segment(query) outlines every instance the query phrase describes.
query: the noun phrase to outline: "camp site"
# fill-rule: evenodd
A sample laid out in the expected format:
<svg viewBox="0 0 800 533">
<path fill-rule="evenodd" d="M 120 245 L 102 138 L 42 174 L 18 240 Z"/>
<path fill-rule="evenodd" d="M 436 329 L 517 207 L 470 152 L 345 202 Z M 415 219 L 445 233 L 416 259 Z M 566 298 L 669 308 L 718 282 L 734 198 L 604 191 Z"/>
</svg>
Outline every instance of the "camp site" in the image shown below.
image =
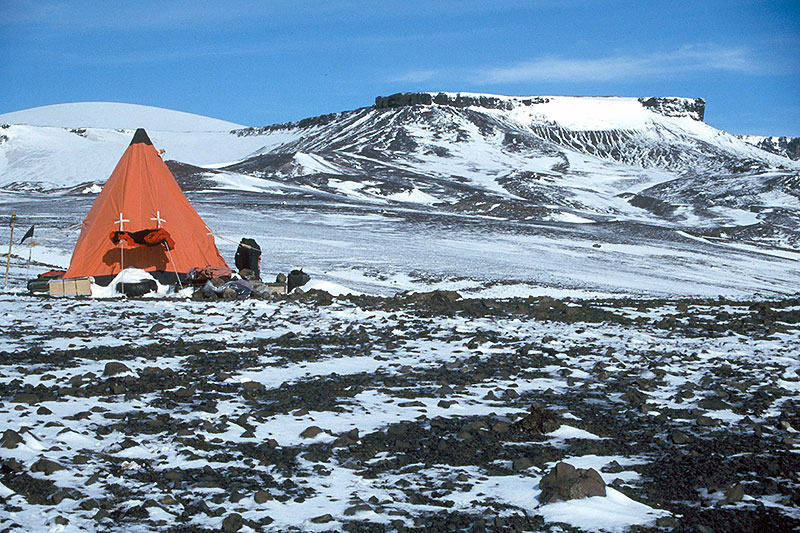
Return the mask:
<svg viewBox="0 0 800 533">
<path fill-rule="evenodd" d="M 159 2 L 42 2 L 5 2 L 0 9 L 0 270 L 0 533 L 279 533 L 290 532 L 411 533 L 467 532 L 624 533 L 800 532 L 800 119 L 797 102 L 798 6 L 787 1 L 623 2 Z"/>
</svg>

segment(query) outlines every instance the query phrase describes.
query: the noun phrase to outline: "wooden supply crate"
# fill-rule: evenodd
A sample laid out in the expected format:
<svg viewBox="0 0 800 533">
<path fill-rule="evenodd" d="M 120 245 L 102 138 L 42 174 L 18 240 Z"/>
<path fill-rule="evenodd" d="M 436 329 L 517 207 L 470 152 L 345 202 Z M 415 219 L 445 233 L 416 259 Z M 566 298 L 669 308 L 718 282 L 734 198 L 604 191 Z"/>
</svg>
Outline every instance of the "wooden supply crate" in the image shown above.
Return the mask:
<svg viewBox="0 0 800 533">
<path fill-rule="evenodd" d="M 85 277 L 81 279 L 51 280 L 48 285 L 50 296 L 87 296 L 91 295 L 91 281 Z"/>
</svg>

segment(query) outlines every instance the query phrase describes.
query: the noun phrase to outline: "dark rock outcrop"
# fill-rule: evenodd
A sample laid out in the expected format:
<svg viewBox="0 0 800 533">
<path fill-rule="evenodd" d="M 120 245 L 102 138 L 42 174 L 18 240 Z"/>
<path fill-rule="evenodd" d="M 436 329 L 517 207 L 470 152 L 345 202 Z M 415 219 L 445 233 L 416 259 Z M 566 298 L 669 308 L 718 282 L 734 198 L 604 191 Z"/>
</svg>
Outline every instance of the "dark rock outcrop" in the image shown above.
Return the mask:
<svg viewBox="0 0 800 533">
<path fill-rule="evenodd" d="M 540 499 L 541 504 L 552 503 L 561 500 L 577 499 L 595 496 L 606 496 L 605 484 L 598 472 L 593 469 L 577 469 L 568 463 L 559 462 L 548 474 L 543 477 L 540 483 L 541 492 Z"/>
<path fill-rule="evenodd" d="M 743 136 L 736 136 L 741 139 L 765 151 L 795 160 L 800 160 L 800 137 L 771 136 L 767 137 Z"/>
<path fill-rule="evenodd" d="M 545 434 L 554 431 L 559 428 L 561 424 L 557 415 L 545 407 L 535 405 L 530 408 L 529 414 L 513 424 L 512 428 L 531 434 Z"/>
<path fill-rule="evenodd" d="M 701 98 L 654 97 L 640 98 L 639 99 L 643 106 L 653 112 L 670 117 L 688 117 L 702 122 L 704 120 L 705 100 Z"/>
<path fill-rule="evenodd" d="M 417 105 L 440 105 L 460 108 L 467 107 L 481 107 L 491 109 L 503 109 L 510 110 L 516 105 L 531 105 L 545 103 L 549 101 L 546 97 L 500 97 L 485 95 L 479 95 L 441 92 L 435 95 L 427 93 L 404 92 L 406 93 L 397 93 L 386 97 L 380 96 L 376 97 L 374 107 L 378 109 L 394 108 Z"/>
</svg>

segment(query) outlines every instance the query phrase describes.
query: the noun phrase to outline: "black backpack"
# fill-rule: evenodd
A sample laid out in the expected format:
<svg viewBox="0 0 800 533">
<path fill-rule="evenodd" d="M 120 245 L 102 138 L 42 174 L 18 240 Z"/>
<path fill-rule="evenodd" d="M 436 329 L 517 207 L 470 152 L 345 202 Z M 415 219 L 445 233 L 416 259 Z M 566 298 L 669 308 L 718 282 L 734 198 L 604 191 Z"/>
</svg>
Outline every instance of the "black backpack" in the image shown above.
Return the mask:
<svg viewBox="0 0 800 533">
<path fill-rule="evenodd" d="M 311 279 L 309 275 L 301 270 L 294 270 L 290 272 L 287 278 L 287 289 L 290 293 L 294 288 L 299 287 L 306 284 Z"/>
<path fill-rule="evenodd" d="M 246 238 L 242 238 L 235 255 L 235 265 L 239 271 L 247 269 L 253 271 L 256 277 L 260 277 L 260 268 L 261 250 L 259 245 L 254 239 Z"/>
</svg>

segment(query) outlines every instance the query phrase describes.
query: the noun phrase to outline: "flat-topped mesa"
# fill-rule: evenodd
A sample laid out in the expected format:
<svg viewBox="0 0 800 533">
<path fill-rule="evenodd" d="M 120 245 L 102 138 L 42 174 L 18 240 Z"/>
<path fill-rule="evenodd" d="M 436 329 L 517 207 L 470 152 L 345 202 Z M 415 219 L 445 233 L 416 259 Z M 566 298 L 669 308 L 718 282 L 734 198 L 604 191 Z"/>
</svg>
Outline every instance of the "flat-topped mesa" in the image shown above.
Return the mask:
<svg viewBox="0 0 800 533">
<path fill-rule="evenodd" d="M 423 92 L 403 92 L 384 97 L 380 96 L 376 97 L 374 107 L 379 109 L 388 108 L 394 108 L 417 105 L 438 105 L 454 107 L 480 107 L 492 109 L 501 109 L 510 110 L 516 105 L 529 105 L 546 103 L 550 100 L 545 97 L 513 97 L 441 92 L 436 94 Z"/>
<path fill-rule="evenodd" d="M 506 96 L 465 93 L 454 93 L 404 92 L 386 96 L 376 96 L 374 107 L 378 109 L 396 108 L 408 106 L 423 105 L 436 105 L 462 108 L 467 107 L 477 107 L 510 110 L 517 106 L 529 106 L 548 103 L 553 99 L 558 97 L 536 96 Z M 642 106 L 655 113 L 670 117 L 688 117 L 698 121 L 704 121 L 705 100 L 701 98 L 659 97 L 645 97 L 636 99 Z M 566 98 L 581 98 L 579 97 L 562 97 Z"/>
<path fill-rule="evenodd" d="M 652 111 L 668 117 L 688 117 L 701 122 L 704 120 L 705 102 L 704 98 L 659 97 L 638 98 L 638 100 L 643 106 Z"/>
</svg>

